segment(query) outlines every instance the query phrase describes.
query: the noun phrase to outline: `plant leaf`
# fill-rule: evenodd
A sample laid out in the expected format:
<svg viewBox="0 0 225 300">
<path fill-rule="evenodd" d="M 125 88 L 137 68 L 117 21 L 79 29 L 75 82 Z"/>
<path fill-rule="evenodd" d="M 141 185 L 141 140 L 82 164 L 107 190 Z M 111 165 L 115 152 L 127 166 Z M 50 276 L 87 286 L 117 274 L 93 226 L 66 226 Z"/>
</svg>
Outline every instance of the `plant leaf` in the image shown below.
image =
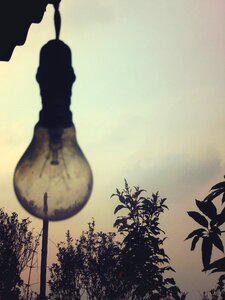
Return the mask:
<svg viewBox="0 0 225 300">
<path fill-rule="evenodd" d="M 220 226 L 225 223 L 225 208 L 224 208 L 221 213 L 216 216 L 215 220 L 214 221 L 216 225 L 217 223 L 217 226 Z"/>
<path fill-rule="evenodd" d="M 216 269 L 212 271 L 212 273 L 217 272 L 224 272 L 225 270 L 225 257 L 223 258 L 222 258 L 213 262 L 210 264 L 209 265 L 207 269 L 207 270 Z M 206 271 L 206 269 L 203 269 L 203 271 Z"/>
<path fill-rule="evenodd" d="M 200 236 L 195 236 L 192 242 L 191 248 L 191 252 L 192 251 L 195 249 L 196 245 L 200 238 Z"/>
<path fill-rule="evenodd" d="M 220 238 L 217 234 L 212 234 L 211 233 L 210 238 L 212 242 L 217 248 L 223 252 L 224 252 L 224 247 L 222 242 Z"/>
<path fill-rule="evenodd" d="M 222 199 L 222 204 L 225 203 L 225 194 L 224 192 Z"/>
<path fill-rule="evenodd" d="M 175 278 L 166 278 L 164 281 L 165 284 L 169 284 L 168 283 L 172 285 L 175 285 L 176 283 L 174 279 Z"/>
<path fill-rule="evenodd" d="M 215 218 L 217 214 L 217 210 L 215 205 L 210 201 L 202 201 L 196 200 L 196 204 L 200 211 L 204 213 L 205 215 L 211 219 Z"/>
<path fill-rule="evenodd" d="M 146 192 L 146 190 L 142 189 L 141 190 L 137 190 L 132 196 L 133 198 L 137 198 L 142 192 Z"/>
<path fill-rule="evenodd" d="M 224 207 L 221 213 L 221 217 L 225 219 L 225 207 Z"/>
<path fill-rule="evenodd" d="M 180 293 L 181 293 L 180 289 L 176 286 L 173 286 L 169 288 L 168 291 L 172 293 L 174 296 L 179 294 Z"/>
<path fill-rule="evenodd" d="M 123 225 L 127 224 L 127 218 L 120 218 L 116 219 L 116 221 L 114 223 L 113 227 L 117 227 L 121 225 L 120 224 L 122 225 L 123 223 Z"/>
<path fill-rule="evenodd" d="M 217 226 L 213 226 L 212 224 L 211 229 L 211 231 L 216 234 L 221 235 L 221 231 Z"/>
<path fill-rule="evenodd" d="M 211 201 L 218 196 L 224 192 L 224 189 L 218 189 L 220 190 L 216 190 L 212 192 L 207 196 L 205 198 L 203 201 Z"/>
<path fill-rule="evenodd" d="M 119 205 L 115 208 L 114 213 L 115 215 L 120 209 L 125 208 L 127 208 L 123 205 Z"/>
<path fill-rule="evenodd" d="M 189 211 L 188 214 L 191 217 L 198 223 L 203 226 L 207 228 L 208 228 L 208 222 L 206 218 L 204 216 L 197 212 L 193 211 Z"/>
<path fill-rule="evenodd" d="M 200 237 L 201 237 L 204 231 L 207 231 L 205 229 L 201 228 L 202 229 L 198 229 L 193 231 L 189 234 L 185 240 L 189 239 L 196 235 Z"/>
<path fill-rule="evenodd" d="M 212 241 L 208 238 L 210 237 L 207 237 L 203 239 L 202 246 L 202 260 L 205 271 L 206 269 L 207 271 L 210 263 L 212 252 Z"/>
<path fill-rule="evenodd" d="M 215 185 L 211 188 L 211 190 L 220 189 L 224 189 L 225 192 L 225 181 L 221 182 L 220 182 Z"/>
</svg>

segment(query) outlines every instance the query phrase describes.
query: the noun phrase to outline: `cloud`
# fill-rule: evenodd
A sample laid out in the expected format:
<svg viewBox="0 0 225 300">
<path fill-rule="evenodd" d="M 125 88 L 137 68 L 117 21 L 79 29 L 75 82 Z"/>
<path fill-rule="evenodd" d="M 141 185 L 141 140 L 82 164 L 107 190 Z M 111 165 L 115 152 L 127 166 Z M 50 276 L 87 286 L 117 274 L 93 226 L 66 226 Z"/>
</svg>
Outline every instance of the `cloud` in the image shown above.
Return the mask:
<svg viewBox="0 0 225 300">
<path fill-rule="evenodd" d="M 139 185 L 144 188 L 148 189 L 148 191 L 162 191 L 162 196 L 169 197 L 175 200 L 189 198 L 188 195 L 201 190 L 203 186 L 208 184 L 222 171 L 222 164 L 219 155 L 215 152 L 207 152 L 199 156 L 191 154 L 187 155 L 181 153 L 169 154 L 155 161 L 150 165 L 147 161 L 145 165 L 138 163 L 133 167 L 128 166 L 125 171 L 125 176 L 128 176 L 128 180 L 134 185 Z M 209 184 L 208 189 L 211 187 Z"/>
</svg>

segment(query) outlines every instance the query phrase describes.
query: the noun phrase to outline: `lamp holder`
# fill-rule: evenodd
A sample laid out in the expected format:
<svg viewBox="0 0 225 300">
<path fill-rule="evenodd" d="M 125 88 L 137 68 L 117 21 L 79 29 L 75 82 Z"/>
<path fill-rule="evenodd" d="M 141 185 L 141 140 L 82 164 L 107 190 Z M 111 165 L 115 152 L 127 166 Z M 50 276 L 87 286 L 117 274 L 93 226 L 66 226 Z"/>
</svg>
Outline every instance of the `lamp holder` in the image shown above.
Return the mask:
<svg viewBox="0 0 225 300">
<path fill-rule="evenodd" d="M 36 77 L 37 80 L 40 86 L 40 90 L 42 99 L 42 109 L 40 113 L 40 117 L 39 124 L 45 127 L 49 127 L 53 128 L 58 127 L 69 127 L 72 123 L 72 115 L 70 108 L 72 86 L 76 78 L 72 65 L 72 57 L 70 48 L 63 41 L 55 39 L 50 41 L 42 47 L 40 54 L 40 62 Z"/>
<path fill-rule="evenodd" d="M 39 125 L 51 128 L 72 126 L 72 114 L 69 108 L 70 106 L 70 101 L 72 85 L 76 78 L 72 65 L 72 56 L 70 48 L 62 41 L 59 38 L 61 26 L 61 18 L 59 10 L 59 5 L 61 0 L 50 0 L 49 3 L 53 4 L 55 10 L 54 17 L 54 21 L 56 37 L 55 39 L 50 41 L 42 47 L 40 54 L 40 62 L 36 77 L 37 80 L 40 86 L 42 101 L 42 108 L 40 115 Z"/>
</svg>

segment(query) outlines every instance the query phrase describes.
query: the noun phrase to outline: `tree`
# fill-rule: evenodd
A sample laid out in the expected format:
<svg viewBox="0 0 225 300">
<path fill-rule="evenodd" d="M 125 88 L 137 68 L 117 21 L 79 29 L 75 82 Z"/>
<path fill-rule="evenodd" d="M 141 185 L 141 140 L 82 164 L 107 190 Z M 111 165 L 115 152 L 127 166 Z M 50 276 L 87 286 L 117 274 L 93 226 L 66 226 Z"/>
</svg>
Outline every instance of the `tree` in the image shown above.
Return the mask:
<svg viewBox="0 0 225 300">
<path fill-rule="evenodd" d="M 220 276 L 216 289 L 212 290 L 211 292 L 213 299 L 218 299 L 213 293 L 219 292 L 225 300 L 225 288 L 224 284 L 225 276 L 225 257 L 219 259 L 211 262 L 212 252 L 214 248 L 219 249 L 224 254 L 224 246 L 222 236 L 225 232 L 224 228 L 225 220 L 225 209 L 224 205 L 225 201 L 225 181 L 218 183 L 211 188 L 211 191 L 202 201 L 196 200 L 196 204 L 200 212 L 194 211 L 189 211 L 188 215 L 198 223 L 202 227 L 193 231 L 187 236 L 186 240 L 192 239 L 191 248 L 192 252 L 196 247 L 196 245 L 201 239 L 202 243 L 201 249 L 202 255 L 203 272 L 210 271 L 211 273 L 220 272 L 224 273 L 224 274 Z M 215 201 L 220 197 L 218 196 L 222 196 L 221 203 L 221 207 L 218 212 L 218 205 L 219 204 L 215 205 Z"/>
<path fill-rule="evenodd" d="M 83 287 L 87 293 L 88 299 L 96 300 L 101 299 L 119 299 L 120 292 L 121 286 L 121 282 L 118 275 L 118 265 L 120 254 L 120 244 L 114 240 L 116 235 L 111 232 L 105 233 L 101 231 L 99 232 L 95 232 L 95 224 L 94 220 L 88 224 L 89 228 L 87 232 L 83 233 L 81 237 L 78 242 L 77 247 L 79 250 L 79 252 L 83 258 L 83 264 L 82 277 Z"/>
<path fill-rule="evenodd" d="M 4 210 L 0 208 L 0 271 L 0 299 L 6 299 L 15 300 L 19 298 L 20 293 L 20 289 L 23 285 L 23 281 L 21 278 L 21 274 L 28 264 L 32 257 L 33 252 L 33 248 L 34 238 L 32 231 L 28 230 L 28 226 L 30 223 L 29 219 L 24 219 L 21 221 L 18 220 L 18 216 L 15 212 L 10 215 L 4 212 Z"/>
<path fill-rule="evenodd" d="M 163 248 L 164 238 L 160 237 L 166 233 L 159 227 L 159 216 L 168 208 L 165 204 L 166 199 L 160 197 L 158 193 L 152 195 L 152 197 L 145 197 L 141 194 L 146 191 L 138 187 L 134 187 L 134 192 L 130 187 L 125 179 L 125 188 L 121 191 L 117 190 L 111 197 L 117 197 L 120 203 L 115 209 L 114 214 L 122 210 L 127 213 L 118 216 L 114 224 L 118 231 L 123 237 L 122 243 L 121 258 L 120 264 L 122 273 L 121 276 L 124 283 L 124 292 L 123 299 L 157 299 L 170 293 L 177 299 L 179 299 L 180 289 L 176 286 L 174 278 L 165 278 L 163 274 L 167 271 L 175 271 L 169 264 L 170 259 L 166 254 Z"/>
<path fill-rule="evenodd" d="M 58 300 L 64 299 L 62 300 L 73 300 L 80 299 L 81 287 L 82 287 L 81 280 L 82 258 L 76 248 L 73 244 L 73 238 L 72 240 L 69 230 L 66 234 L 66 238 L 67 240 L 66 244 L 62 242 L 57 245 L 58 249 L 57 258 L 58 262 L 53 264 L 50 269 L 50 276 L 49 285 L 51 291 L 48 298 Z"/>
<path fill-rule="evenodd" d="M 59 243 L 57 257 L 58 262 L 52 265 L 50 269 L 50 279 L 49 283 L 51 292 L 49 296 L 50 299 L 61 300 L 73 300 L 80 299 L 82 294 L 85 292 L 88 299 L 116 299 L 118 289 L 120 285 L 119 279 L 116 275 L 116 268 L 119 252 L 119 244 L 114 241 L 115 234 L 111 233 L 95 232 L 95 223 L 94 220 L 88 224 L 89 227 L 87 231 L 82 234 L 80 238 L 73 243 L 69 230 L 66 235 L 67 239 L 67 243 Z"/>
<path fill-rule="evenodd" d="M 84 292 L 89 300 L 106 300 L 147 299 L 156 300 L 168 296 L 167 299 L 181 299 L 185 299 L 185 294 L 181 295 L 179 288 L 177 287 L 174 279 L 165 277 L 166 271 L 174 271 L 169 263 L 170 259 L 166 254 L 163 248 L 163 243 L 165 239 L 163 230 L 159 226 L 159 219 L 160 215 L 167 207 L 165 204 L 166 199 L 160 198 L 158 193 L 152 194 L 151 198 L 142 196 L 143 190 L 136 186 L 133 193 L 125 180 L 125 189 L 120 192 L 118 188 L 112 197 L 117 197 L 121 203 L 115 208 L 114 214 L 116 214 L 123 209 L 127 213 L 121 216 L 118 216 L 114 224 L 122 238 L 122 241 L 115 240 L 117 234 L 111 232 L 107 233 L 95 231 L 95 222 L 93 221 L 88 224 L 88 230 L 82 233 L 81 237 L 74 242 L 68 231 L 66 235 L 67 239 L 66 243 L 58 243 L 57 263 L 53 264 L 50 270 L 50 279 L 49 283 L 51 291 L 49 297 L 53 300 L 73 300 L 80 299 Z"/>
</svg>

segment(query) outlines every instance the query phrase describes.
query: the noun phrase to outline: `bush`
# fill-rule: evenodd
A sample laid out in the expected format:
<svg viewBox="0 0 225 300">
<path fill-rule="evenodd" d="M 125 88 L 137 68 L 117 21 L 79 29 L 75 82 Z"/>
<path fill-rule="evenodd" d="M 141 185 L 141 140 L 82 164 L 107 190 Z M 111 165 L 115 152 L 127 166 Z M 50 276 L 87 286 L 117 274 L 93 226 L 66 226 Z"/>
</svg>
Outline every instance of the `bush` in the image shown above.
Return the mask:
<svg viewBox="0 0 225 300">
<path fill-rule="evenodd" d="M 32 231 L 27 230 L 30 223 L 29 219 L 24 219 L 21 221 L 18 220 L 18 216 L 16 213 L 12 213 L 12 215 L 9 215 L 2 210 L 4 209 L 0 209 L 0 271 L 0 299 L 6 299 L 15 300 L 19 298 L 20 293 L 20 289 L 23 285 L 23 281 L 21 278 L 21 274 L 28 264 L 32 257 L 33 251 L 33 241 L 34 239 Z"/>
</svg>

